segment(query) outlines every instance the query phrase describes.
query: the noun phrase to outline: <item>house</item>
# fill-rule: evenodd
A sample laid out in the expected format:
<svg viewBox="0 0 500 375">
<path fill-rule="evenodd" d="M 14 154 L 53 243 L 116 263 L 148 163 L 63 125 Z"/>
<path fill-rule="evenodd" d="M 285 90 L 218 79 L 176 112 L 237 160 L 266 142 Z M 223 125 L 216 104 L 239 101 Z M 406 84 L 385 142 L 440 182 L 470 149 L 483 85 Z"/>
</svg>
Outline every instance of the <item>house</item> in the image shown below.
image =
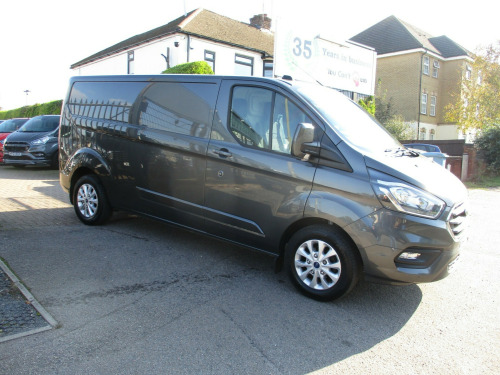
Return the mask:
<svg viewBox="0 0 500 375">
<path fill-rule="evenodd" d="M 272 76 L 274 39 L 273 35 L 270 31 L 271 19 L 264 14 L 253 16 L 249 25 L 201 8 L 190 12 L 162 26 L 130 38 L 107 48 L 71 65 L 73 75 L 140 74 L 158 74 L 170 67 L 187 62 L 206 61 L 216 74 L 264 76 Z"/>
<path fill-rule="evenodd" d="M 395 113 L 402 115 L 407 123 L 411 124 L 420 140 L 460 139 L 471 136 L 460 132 L 456 123 L 447 122 L 445 116 L 445 107 L 459 96 L 463 79 L 471 79 L 471 71 L 472 57 L 471 53 L 446 36 L 433 37 L 427 33 L 393 16 L 390 16 L 351 38 L 352 41 L 366 45 L 375 49 L 377 53 L 377 62 L 376 81 L 380 86 L 377 95 L 386 95 L 386 99 L 390 99 Z"/>
</svg>

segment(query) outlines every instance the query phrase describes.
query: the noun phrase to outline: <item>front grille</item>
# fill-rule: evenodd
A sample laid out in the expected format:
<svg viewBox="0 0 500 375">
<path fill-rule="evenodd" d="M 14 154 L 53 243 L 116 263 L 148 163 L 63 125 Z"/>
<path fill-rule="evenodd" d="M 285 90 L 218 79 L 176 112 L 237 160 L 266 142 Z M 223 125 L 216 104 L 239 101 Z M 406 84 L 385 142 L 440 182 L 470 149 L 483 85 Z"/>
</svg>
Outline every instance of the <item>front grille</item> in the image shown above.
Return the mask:
<svg viewBox="0 0 500 375">
<path fill-rule="evenodd" d="M 459 239 L 463 233 L 465 227 L 466 219 L 468 214 L 466 204 L 464 203 L 460 203 L 453 208 L 448 222 L 451 230 L 455 238 Z"/>
<path fill-rule="evenodd" d="M 4 151 L 5 153 L 10 152 L 25 152 L 30 148 L 29 143 L 25 142 L 9 142 L 4 144 Z"/>
</svg>

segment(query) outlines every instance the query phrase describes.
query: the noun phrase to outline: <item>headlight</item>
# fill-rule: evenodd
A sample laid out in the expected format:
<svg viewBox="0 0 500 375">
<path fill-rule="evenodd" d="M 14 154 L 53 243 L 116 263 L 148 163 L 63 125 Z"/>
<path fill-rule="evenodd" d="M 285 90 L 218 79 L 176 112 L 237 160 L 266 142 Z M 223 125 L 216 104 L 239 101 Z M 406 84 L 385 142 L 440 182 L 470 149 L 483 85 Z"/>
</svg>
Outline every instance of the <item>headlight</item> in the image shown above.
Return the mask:
<svg viewBox="0 0 500 375">
<path fill-rule="evenodd" d="M 44 137 L 34 140 L 30 143 L 33 145 L 40 145 L 45 144 L 55 137 L 45 136 Z"/>
<path fill-rule="evenodd" d="M 441 214 L 446 204 L 440 199 L 422 190 L 404 183 L 386 181 L 378 179 L 371 181 L 372 185 L 377 196 L 382 205 L 389 209 L 423 217 L 435 219 Z"/>
</svg>

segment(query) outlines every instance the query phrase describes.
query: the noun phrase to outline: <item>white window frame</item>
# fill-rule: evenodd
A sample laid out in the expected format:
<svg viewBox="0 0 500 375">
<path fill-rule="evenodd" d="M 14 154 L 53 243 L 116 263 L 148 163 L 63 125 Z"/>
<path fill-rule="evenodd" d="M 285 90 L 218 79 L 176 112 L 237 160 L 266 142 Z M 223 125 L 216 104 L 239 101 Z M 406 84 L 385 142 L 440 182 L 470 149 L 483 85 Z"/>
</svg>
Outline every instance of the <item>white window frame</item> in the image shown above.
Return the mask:
<svg viewBox="0 0 500 375">
<path fill-rule="evenodd" d="M 419 140 L 425 140 L 426 134 L 426 129 L 424 128 L 422 128 L 420 129 Z"/>
<path fill-rule="evenodd" d="M 440 64 L 438 60 L 434 60 L 433 64 L 433 68 L 432 77 L 434 78 L 438 78 L 438 73 L 440 66 Z"/>
<path fill-rule="evenodd" d="M 466 67 L 465 78 L 468 80 L 470 80 L 472 76 L 472 68 L 471 66 L 467 64 Z"/>
<path fill-rule="evenodd" d="M 424 56 L 423 59 L 423 74 L 428 75 L 429 75 L 430 69 L 430 58 L 428 56 Z"/>
<path fill-rule="evenodd" d="M 431 96 L 430 99 L 430 116 L 436 116 L 436 111 L 437 97 L 435 96 Z"/>
<path fill-rule="evenodd" d="M 422 93 L 421 98 L 421 114 L 427 114 L 427 101 L 428 95 L 426 93 Z"/>
<path fill-rule="evenodd" d="M 431 129 L 429 132 L 429 140 L 434 140 L 435 134 L 435 130 Z"/>
</svg>

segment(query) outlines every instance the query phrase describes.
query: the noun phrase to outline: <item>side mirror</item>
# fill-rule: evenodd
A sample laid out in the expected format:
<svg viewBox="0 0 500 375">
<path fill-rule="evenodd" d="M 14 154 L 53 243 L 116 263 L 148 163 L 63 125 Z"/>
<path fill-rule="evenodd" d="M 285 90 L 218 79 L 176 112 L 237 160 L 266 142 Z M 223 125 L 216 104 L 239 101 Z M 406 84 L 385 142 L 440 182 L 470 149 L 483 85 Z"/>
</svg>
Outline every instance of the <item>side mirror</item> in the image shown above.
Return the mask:
<svg viewBox="0 0 500 375">
<path fill-rule="evenodd" d="M 293 138 L 292 143 L 291 149 L 292 155 L 297 157 L 302 158 L 307 154 L 314 154 L 319 153 L 319 147 L 313 143 L 314 141 L 314 133 L 315 129 L 313 125 L 309 123 L 300 123 L 297 127 Z"/>
</svg>

